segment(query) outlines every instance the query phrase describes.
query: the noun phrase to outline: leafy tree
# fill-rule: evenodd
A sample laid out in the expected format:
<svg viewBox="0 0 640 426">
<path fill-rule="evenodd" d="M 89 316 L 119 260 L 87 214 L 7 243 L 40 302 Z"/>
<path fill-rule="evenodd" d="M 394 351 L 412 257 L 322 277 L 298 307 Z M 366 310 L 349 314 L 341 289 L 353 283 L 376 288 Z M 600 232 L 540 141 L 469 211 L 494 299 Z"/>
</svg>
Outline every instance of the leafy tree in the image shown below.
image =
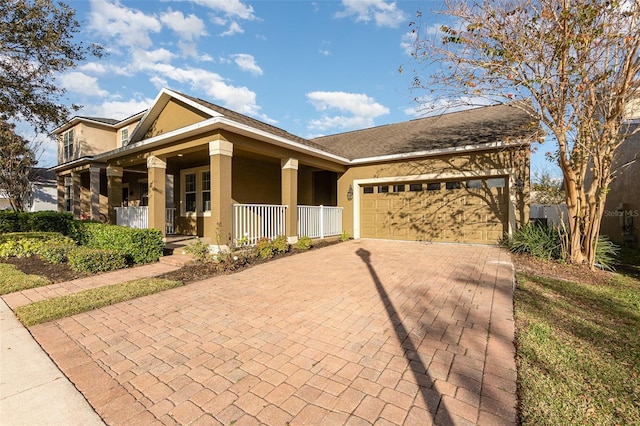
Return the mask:
<svg viewBox="0 0 640 426">
<path fill-rule="evenodd" d="M 618 147 L 632 132 L 639 131 L 625 121 L 625 115 L 636 98 L 640 84 L 640 3 L 636 0 L 477 0 L 473 1 L 447 0 L 443 13 L 448 24 L 440 27 L 439 33 L 423 21 L 419 12 L 417 22 L 410 24 L 416 37 L 414 54 L 419 64 L 435 71 L 424 77 L 416 70 L 414 85 L 417 90 L 429 90 L 430 96 L 422 103 L 441 104 L 440 96 L 449 100 L 447 105 L 527 100 L 513 103 L 528 113 L 555 142 L 555 148 L 550 154 L 561 168 L 569 217 L 569 260 L 574 263 L 586 263 L 593 268 L 598 234 L 609 184 L 613 178 L 612 161 Z"/>
<path fill-rule="evenodd" d="M 69 108 L 61 103 L 65 90 L 56 83 L 55 78 L 56 74 L 73 67 L 89 55 L 102 56 L 102 47 L 93 44 L 85 45 L 74 40 L 74 36 L 79 30 L 79 24 L 75 19 L 75 11 L 65 4 L 51 0 L 2 0 L 0 4 L 0 118 L 30 122 L 38 131 L 45 131 L 50 124 L 58 125 L 65 121 L 70 113 Z"/>
<path fill-rule="evenodd" d="M 0 119 L 0 192 L 8 198 L 13 209 L 20 212 L 24 211 L 28 204 L 32 193 L 32 188 L 28 178 L 30 170 L 37 163 L 34 152 L 28 141 L 15 133 L 15 125 Z"/>
<path fill-rule="evenodd" d="M 536 203 L 539 204 L 550 205 L 559 204 L 565 201 L 565 196 L 561 179 L 553 177 L 548 171 L 544 170 L 533 173 L 532 180 L 531 190 L 536 193 Z"/>
</svg>

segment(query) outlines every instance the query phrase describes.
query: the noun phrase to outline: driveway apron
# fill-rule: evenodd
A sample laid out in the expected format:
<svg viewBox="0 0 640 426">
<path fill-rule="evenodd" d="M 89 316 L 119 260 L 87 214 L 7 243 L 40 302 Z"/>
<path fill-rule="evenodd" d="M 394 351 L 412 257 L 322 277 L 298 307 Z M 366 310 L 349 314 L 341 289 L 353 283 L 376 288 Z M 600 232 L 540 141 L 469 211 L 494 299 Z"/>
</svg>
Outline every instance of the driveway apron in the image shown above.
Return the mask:
<svg viewBox="0 0 640 426">
<path fill-rule="evenodd" d="M 226 275 L 31 328 L 34 336 L 107 424 L 234 424 L 238 425 L 357 424 L 488 424 L 516 424 L 516 378 L 513 341 L 513 269 L 509 255 L 498 247 L 357 240 L 279 259 L 234 274 Z"/>
</svg>

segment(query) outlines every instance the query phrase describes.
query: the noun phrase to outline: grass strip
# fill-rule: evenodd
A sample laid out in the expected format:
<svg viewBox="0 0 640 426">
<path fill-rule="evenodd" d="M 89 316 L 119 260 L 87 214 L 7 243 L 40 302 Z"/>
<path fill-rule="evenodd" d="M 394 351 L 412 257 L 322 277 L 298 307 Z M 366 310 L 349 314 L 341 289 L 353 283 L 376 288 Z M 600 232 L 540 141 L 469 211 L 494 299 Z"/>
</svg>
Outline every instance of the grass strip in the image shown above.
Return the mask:
<svg viewBox="0 0 640 426">
<path fill-rule="evenodd" d="M 27 327 L 81 313 L 166 290 L 177 287 L 182 286 L 183 282 L 156 278 L 144 278 L 122 283 L 85 290 L 77 293 L 36 302 L 17 308 L 15 314 L 23 324 Z"/>
<path fill-rule="evenodd" d="M 51 282 L 46 278 L 39 276 L 26 274 L 16 268 L 15 265 L 4 263 L 0 263 L 0 295 L 3 295 L 27 289 L 49 285 Z"/>
<path fill-rule="evenodd" d="M 520 273 L 517 277 L 518 285 L 515 297 L 517 356 L 521 420 L 523 425 L 569 425 L 640 424 L 640 350 L 640 280 L 618 275 L 612 285 L 591 285 L 546 278 Z"/>
</svg>

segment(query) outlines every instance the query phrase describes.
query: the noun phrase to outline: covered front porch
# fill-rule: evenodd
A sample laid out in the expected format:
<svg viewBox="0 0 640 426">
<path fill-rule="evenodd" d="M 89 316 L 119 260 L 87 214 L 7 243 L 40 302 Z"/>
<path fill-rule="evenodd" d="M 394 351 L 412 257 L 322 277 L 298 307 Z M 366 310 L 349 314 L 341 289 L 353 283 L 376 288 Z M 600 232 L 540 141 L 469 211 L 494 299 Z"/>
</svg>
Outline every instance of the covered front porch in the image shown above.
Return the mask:
<svg viewBox="0 0 640 426">
<path fill-rule="evenodd" d="M 342 208 L 337 207 L 337 181 L 341 168 L 330 162 L 315 159 L 306 155 L 265 145 L 257 149 L 253 141 L 249 142 L 232 134 L 224 135 L 235 142 L 233 143 L 218 134 L 193 141 L 183 142 L 150 151 L 104 159 L 103 163 L 94 163 L 72 172 L 70 177 L 58 181 L 66 184 L 69 210 L 81 218 L 102 219 L 111 223 L 136 228 L 151 228 L 160 230 L 164 235 L 176 234 L 201 237 L 222 248 L 255 244 L 260 238 L 273 238 L 282 235 L 292 244 L 300 237 L 321 238 L 342 234 Z"/>
</svg>

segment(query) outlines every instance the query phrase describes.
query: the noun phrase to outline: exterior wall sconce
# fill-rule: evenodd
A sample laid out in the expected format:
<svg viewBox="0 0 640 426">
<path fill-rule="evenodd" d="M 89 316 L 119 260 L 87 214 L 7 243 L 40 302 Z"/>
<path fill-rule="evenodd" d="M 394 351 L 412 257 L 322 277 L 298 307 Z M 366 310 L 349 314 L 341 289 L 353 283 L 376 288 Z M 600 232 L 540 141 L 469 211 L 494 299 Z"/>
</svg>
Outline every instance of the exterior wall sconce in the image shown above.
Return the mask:
<svg viewBox="0 0 640 426">
<path fill-rule="evenodd" d="M 522 193 L 524 188 L 524 181 L 521 179 L 523 178 L 518 177 L 516 180 L 514 185 L 518 193 Z"/>
<path fill-rule="evenodd" d="M 351 201 L 353 198 L 353 188 L 351 184 L 350 183 L 347 193 L 347 197 L 348 201 Z"/>
</svg>

